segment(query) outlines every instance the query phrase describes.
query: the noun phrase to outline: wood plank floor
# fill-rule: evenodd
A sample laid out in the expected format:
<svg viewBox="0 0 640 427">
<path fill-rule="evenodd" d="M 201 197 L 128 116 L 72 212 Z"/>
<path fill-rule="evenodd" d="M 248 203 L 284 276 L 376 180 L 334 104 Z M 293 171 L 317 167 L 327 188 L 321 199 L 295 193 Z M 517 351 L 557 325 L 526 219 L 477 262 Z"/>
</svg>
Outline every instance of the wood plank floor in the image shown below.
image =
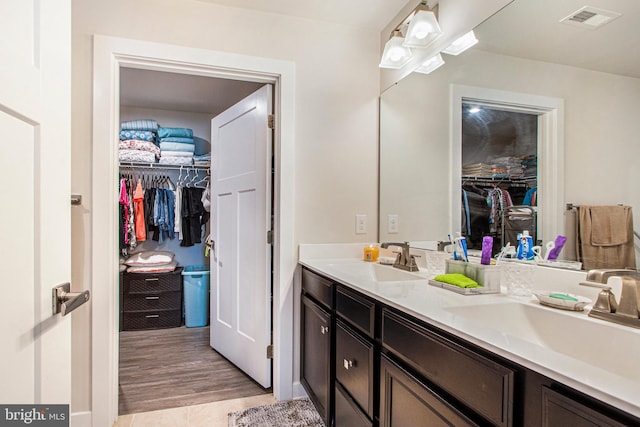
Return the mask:
<svg viewBox="0 0 640 427">
<path fill-rule="evenodd" d="M 167 329 L 143 331 L 120 331 L 119 409 L 120 415 L 172 408 L 271 393 L 271 389 L 264 389 L 209 346 L 209 327 L 195 328 L 180 327 Z"/>
</svg>

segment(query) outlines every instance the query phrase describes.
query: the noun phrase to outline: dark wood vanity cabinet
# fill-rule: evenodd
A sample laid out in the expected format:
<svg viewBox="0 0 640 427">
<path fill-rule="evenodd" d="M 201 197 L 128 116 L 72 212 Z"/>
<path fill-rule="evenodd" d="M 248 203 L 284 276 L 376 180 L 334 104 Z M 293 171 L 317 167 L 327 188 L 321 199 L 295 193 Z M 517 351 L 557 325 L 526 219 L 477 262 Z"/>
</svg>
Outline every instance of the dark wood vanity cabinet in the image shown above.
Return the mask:
<svg viewBox="0 0 640 427">
<path fill-rule="evenodd" d="M 301 322 L 301 381 L 328 427 L 482 426 L 551 427 L 640 426 L 640 420 L 620 410 L 466 341 L 401 311 L 303 268 L 302 273 Z"/>
</svg>

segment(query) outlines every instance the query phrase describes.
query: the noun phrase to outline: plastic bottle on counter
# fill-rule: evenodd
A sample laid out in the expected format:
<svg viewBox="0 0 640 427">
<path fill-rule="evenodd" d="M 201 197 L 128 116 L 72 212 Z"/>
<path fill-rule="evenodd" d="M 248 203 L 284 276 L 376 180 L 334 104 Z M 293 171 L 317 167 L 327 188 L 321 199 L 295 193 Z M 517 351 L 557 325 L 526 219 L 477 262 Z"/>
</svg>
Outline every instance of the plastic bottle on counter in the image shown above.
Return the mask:
<svg viewBox="0 0 640 427">
<path fill-rule="evenodd" d="M 516 257 L 521 260 L 530 260 L 534 259 L 535 255 L 533 250 L 533 246 L 534 246 L 532 237 L 529 234 L 528 230 L 523 230 L 523 232 L 519 235 L 518 240 L 518 247 L 516 253 Z"/>
</svg>

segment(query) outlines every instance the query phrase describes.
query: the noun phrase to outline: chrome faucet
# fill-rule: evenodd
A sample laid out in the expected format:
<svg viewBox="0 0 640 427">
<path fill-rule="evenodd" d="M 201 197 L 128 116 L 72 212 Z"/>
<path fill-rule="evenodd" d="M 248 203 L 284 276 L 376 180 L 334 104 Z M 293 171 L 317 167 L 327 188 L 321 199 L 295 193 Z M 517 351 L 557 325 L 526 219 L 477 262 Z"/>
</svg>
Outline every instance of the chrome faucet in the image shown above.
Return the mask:
<svg viewBox="0 0 640 427">
<path fill-rule="evenodd" d="M 410 247 L 408 242 L 401 243 L 387 242 L 383 242 L 380 246 L 385 249 L 391 246 L 396 246 L 402 249 L 399 251 L 393 266 L 393 267 L 408 271 L 418 271 L 419 269 L 417 265 L 415 260 L 415 256 L 410 254 Z"/>
<path fill-rule="evenodd" d="M 602 289 L 599 294 L 596 301 L 588 316 L 636 328 L 640 328 L 640 271 L 629 269 L 597 269 L 588 271 L 586 282 L 581 282 L 580 285 L 595 287 Z M 610 277 L 621 277 L 622 281 L 622 287 L 619 304 L 616 300 L 607 282 Z"/>
</svg>

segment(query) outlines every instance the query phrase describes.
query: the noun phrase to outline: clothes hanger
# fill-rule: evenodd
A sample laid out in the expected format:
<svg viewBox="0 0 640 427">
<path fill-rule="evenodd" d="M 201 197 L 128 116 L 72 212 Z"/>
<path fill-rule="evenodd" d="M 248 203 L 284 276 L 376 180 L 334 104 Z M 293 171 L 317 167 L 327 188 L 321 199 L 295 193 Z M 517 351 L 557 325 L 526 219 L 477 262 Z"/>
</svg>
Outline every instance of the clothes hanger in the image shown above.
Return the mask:
<svg viewBox="0 0 640 427">
<path fill-rule="evenodd" d="M 182 177 L 183 167 L 181 164 L 179 171 L 179 175 L 177 179 L 177 185 L 180 186 L 182 185 Z"/>
<path fill-rule="evenodd" d="M 195 185 L 193 186 L 198 186 L 198 184 L 201 184 L 206 182 L 208 187 L 209 181 L 209 176 L 205 174 L 205 176 L 201 179 L 193 184 Z M 206 189 L 206 186 L 205 187 Z"/>
</svg>

